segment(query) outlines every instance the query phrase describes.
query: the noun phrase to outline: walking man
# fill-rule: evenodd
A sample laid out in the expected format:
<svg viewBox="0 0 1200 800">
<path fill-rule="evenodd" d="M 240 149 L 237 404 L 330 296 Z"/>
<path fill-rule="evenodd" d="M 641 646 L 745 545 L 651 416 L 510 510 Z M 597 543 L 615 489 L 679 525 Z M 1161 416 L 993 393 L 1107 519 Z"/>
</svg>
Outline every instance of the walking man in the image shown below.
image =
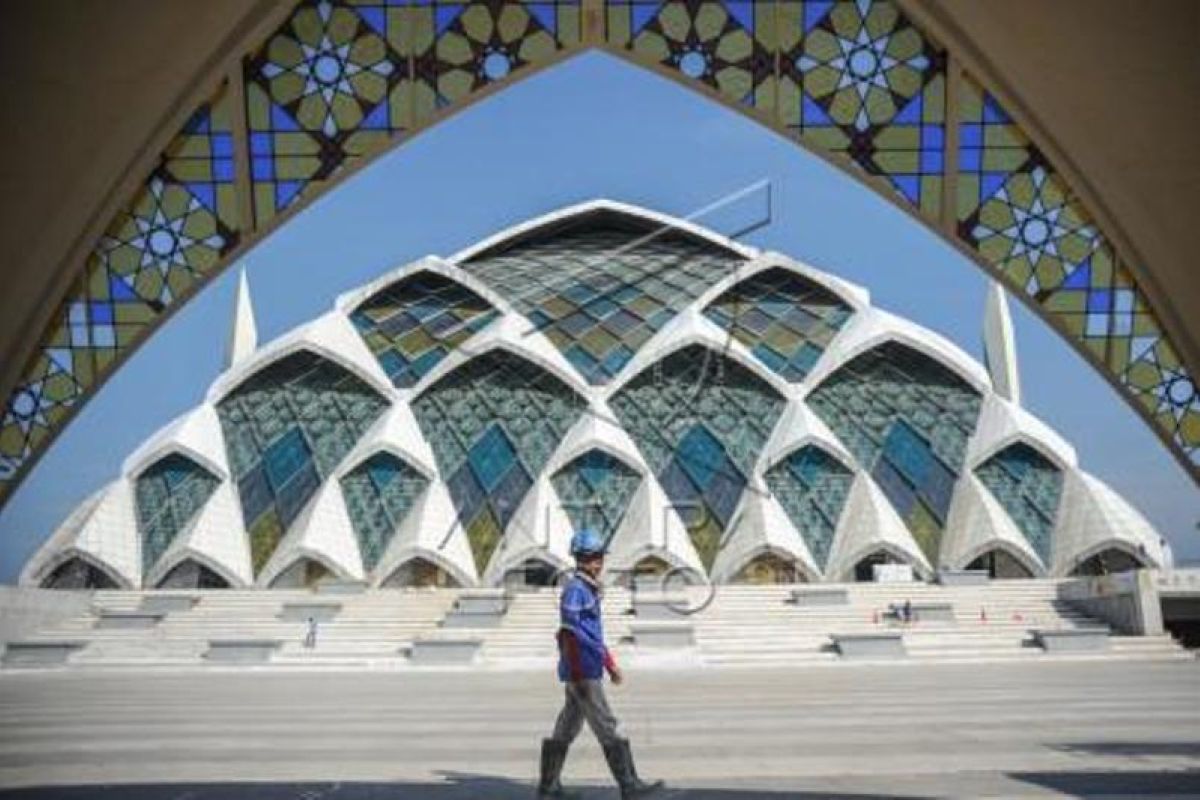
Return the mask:
<svg viewBox="0 0 1200 800">
<path fill-rule="evenodd" d="M 595 530 L 582 529 L 572 537 L 571 551 L 576 561 L 576 568 L 562 590 L 560 602 L 560 627 L 557 634 L 559 651 L 558 674 L 565 687 L 565 703 L 557 719 L 553 734 L 542 742 L 538 798 L 567 798 L 577 796 L 562 789 L 560 777 L 567 751 L 586 720 L 602 747 L 607 762 L 624 800 L 649 796 L 663 786 L 662 781 L 644 782 L 637 775 L 629 743 L 617 730 L 619 723 L 607 704 L 602 682 L 605 671 L 616 685 L 623 683 L 623 674 L 603 641 L 600 574 L 603 570 L 605 542 Z"/>
</svg>

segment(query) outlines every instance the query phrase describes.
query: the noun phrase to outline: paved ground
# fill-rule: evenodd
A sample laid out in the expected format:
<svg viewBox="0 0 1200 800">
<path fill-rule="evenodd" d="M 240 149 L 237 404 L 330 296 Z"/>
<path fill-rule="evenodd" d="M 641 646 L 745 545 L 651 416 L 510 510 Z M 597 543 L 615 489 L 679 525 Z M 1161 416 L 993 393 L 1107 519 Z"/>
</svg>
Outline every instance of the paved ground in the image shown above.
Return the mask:
<svg viewBox="0 0 1200 800">
<path fill-rule="evenodd" d="M 645 774 L 667 778 L 676 788 L 665 797 L 737 800 L 756 798 L 1163 796 L 1200 797 L 1200 663 L 1062 663 L 1043 664 L 814 668 L 802 670 L 705 670 L 639 673 L 611 694 Z M 561 694 L 550 676 L 530 673 L 305 673 L 243 670 L 223 672 L 25 673 L 0 677 L 0 800 L 67 798 L 73 800 L 214 800 L 375 800 L 385 798 L 530 798 L 539 738 L 549 729 Z M 586 732 L 568 760 L 568 777 L 591 798 L 612 798 L 599 748 Z"/>
</svg>

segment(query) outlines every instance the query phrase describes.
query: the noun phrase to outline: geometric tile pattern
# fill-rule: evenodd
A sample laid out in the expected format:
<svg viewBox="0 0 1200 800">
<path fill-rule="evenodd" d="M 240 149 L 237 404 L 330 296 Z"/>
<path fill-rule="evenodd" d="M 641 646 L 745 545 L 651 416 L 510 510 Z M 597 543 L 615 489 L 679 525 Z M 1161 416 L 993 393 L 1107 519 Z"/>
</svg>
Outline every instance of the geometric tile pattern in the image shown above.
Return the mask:
<svg viewBox="0 0 1200 800">
<path fill-rule="evenodd" d="M 374 389 L 341 366 L 304 350 L 275 362 L 254 373 L 217 404 L 231 470 L 237 484 L 246 529 L 250 538 L 251 559 L 255 575 L 261 570 L 290 526 L 315 492 L 388 405 Z"/>
<path fill-rule="evenodd" d="M 933 220 L 940 214 L 945 124 L 946 59 L 891 2 L 776 2 L 772 0 L 678 0 L 662 3 L 639 0 L 610 0 L 607 4 L 607 44 L 625 51 L 636 61 L 675 71 L 680 77 L 788 132 L 816 150 L 843 158 L 872 176 L 881 176 L 903 200 Z"/>
<path fill-rule="evenodd" d="M 1063 177 L 986 90 L 967 75 L 958 94 L 959 153 L 946 153 L 946 55 L 889 0 L 606 0 L 592 28 L 578 0 L 321 0 L 305 0 L 244 62 L 237 93 L 224 82 L 194 112 L 132 194 L 124 199 L 59 299 L 16 383 L 0 407 L 0 503 L 109 373 L 123 362 L 148 329 L 172 314 L 200 286 L 228 266 L 235 248 L 265 234 L 279 214 L 319 195 L 346 166 L 363 163 L 495 87 L 603 37 L 604 44 L 638 62 L 665 71 L 844 165 L 868 184 L 892 193 L 932 224 L 939 219 L 946 158 L 958 160 L 953 187 L 958 238 L 975 260 L 1031 299 L 1045 318 L 1109 376 L 1185 462 L 1200 476 L 1200 402 L 1195 382 L 1114 245 L 1091 219 Z M 248 153 L 251 209 L 238 209 L 234 149 Z M 231 97 L 245 96 L 246 137 L 235 127 Z M 254 227 L 241 231 L 239 220 L 248 211 Z M 604 369 L 585 365 L 586 372 L 603 380 Z"/>
<path fill-rule="evenodd" d="M 860 355 L 837 370 L 805 399 L 809 406 L 830 427 L 863 468 L 870 473 L 907 526 L 931 565 L 936 568 L 943 530 L 956 480 L 961 470 L 967 439 L 973 434 L 981 403 L 981 395 L 948 368 L 904 345 L 888 342 Z"/>
<path fill-rule="evenodd" d="M 245 74 L 256 220 L 259 227 L 352 162 L 384 150 L 392 140 L 425 123 L 439 111 L 524 68 L 553 56 L 565 44 L 578 44 L 579 2 L 474 2 L 435 0 L 407 3 L 394 0 L 305 0 L 246 64 Z"/>
<path fill-rule="evenodd" d="M 870 175 L 882 177 L 913 208 L 932 221 L 940 215 L 944 162 L 946 83 L 946 57 L 890 2 L 860 2 L 782 2 L 779 6 L 779 118 L 783 126 L 818 151 L 843 156 Z"/>
<path fill-rule="evenodd" d="M 1023 534 L 1044 564 L 1050 564 L 1052 552 L 1052 536 L 1062 490 L 1063 477 L 1060 470 L 1031 446 L 1019 442 L 1004 448 L 975 469 L 976 476 L 991 492 Z"/>
<path fill-rule="evenodd" d="M 768 486 L 802 536 L 818 567 L 823 571 L 826 567 L 839 520 L 853 481 L 853 474 L 836 459 L 817 446 L 807 445 L 793 452 L 770 468 L 765 475 Z"/>
<path fill-rule="evenodd" d="M 435 273 L 421 272 L 379 291 L 350 314 L 351 321 L 397 388 L 409 388 L 415 384 L 448 354 L 493 320 L 498 314 L 487 302 L 465 287 Z"/>
<path fill-rule="evenodd" d="M 607 226 L 594 219 L 579 229 L 556 230 L 495 253 L 483 253 L 460 265 L 504 297 L 561 351 L 590 384 L 605 384 L 629 362 L 641 346 L 696 297 L 744 261 L 738 254 L 674 231 L 650 235 L 653 229 L 631 230 L 628 224 Z"/>
<path fill-rule="evenodd" d="M 412 401 L 411 407 L 425 437 L 429 443 L 469 541 L 477 569 L 482 574 L 517 509 L 567 430 L 577 421 L 583 410 L 580 398 L 565 383 L 538 366 L 502 350 L 492 350 L 470 360 L 443 377 Z"/>
<path fill-rule="evenodd" d="M 697 344 L 679 350 L 642 371 L 609 400 L 622 427 L 627 430 L 685 523 L 697 552 L 706 568 L 710 568 L 742 498 L 753 468 L 784 407 L 785 401 L 772 387 L 741 364 Z"/>
<path fill-rule="evenodd" d="M 348 512 L 358 540 L 364 568 L 369 571 L 374 569 L 398 528 L 407 516 L 416 500 L 428 485 L 428 479 L 393 454 L 380 451 L 343 477 L 341 484 Z"/>
<path fill-rule="evenodd" d="M 552 483 L 575 531 L 588 527 L 596 531 L 608 541 L 615 532 L 641 480 L 639 474 L 621 461 L 604 451 L 592 449 L 576 458 L 552 477 Z"/>
<path fill-rule="evenodd" d="M 774 268 L 758 274 L 727 290 L 705 310 L 705 316 L 732 334 L 764 364 L 790 382 L 801 382 L 852 313 L 852 309 L 831 292 L 785 269 Z"/>
<path fill-rule="evenodd" d="M 153 172 L 128 203 L 117 213 L 83 264 L 81 279 L 72 287 L 50 323 L 40 345 L 0 413 L 0 499 L 6 483 L 36 454 L 89 396 L 98 381 L 116 367 L 115 360 L 143 338 L 149 326 L 219 269 L 223 258 L 238 242 L 238 211 L 234 187 L 231 103 L 224 88 L 191 117 L 161 156 Z"/>
<path fill-rule="evenodd" d="M 172 453 L 155 462 L 137 477 L 135 487 L 135 498 L 139 530 L 142 541 L 142 567 L 144 575 L 149 573 L 160 557 L 169 547 L 176 536 L 183 531 L 196 516 L 220 482 L 218 478 L 191 459 L 177 453 Z"/>
<path fill-rule="evenodd" d="M 1109 371 L 1177 447 L 1189 454 L 1194 465 L 1200 455 L 1200 402 L 1191 376 L 1187 375 L 1147 300 L 1105 236 L 1058 173 L 991 93 L 967 78 L 960 94 L 960 137 L 958 199 L 958 235 L 1015 290 L 1031 298 L 1053 324 Z"/>
<path fill-rule="evenodd" d="M 338 2 L 302 2 L 293 14 L 244 65 L 255 217 L 259 227 L 293 203 L 315 183 L 330 178 L 347 160 L 385 146 L 392 135 L 408 129 L 411 115 L 411 61 L 403 51 L 403 10 L 380 3 L 358 7 Z"/>
</svg>

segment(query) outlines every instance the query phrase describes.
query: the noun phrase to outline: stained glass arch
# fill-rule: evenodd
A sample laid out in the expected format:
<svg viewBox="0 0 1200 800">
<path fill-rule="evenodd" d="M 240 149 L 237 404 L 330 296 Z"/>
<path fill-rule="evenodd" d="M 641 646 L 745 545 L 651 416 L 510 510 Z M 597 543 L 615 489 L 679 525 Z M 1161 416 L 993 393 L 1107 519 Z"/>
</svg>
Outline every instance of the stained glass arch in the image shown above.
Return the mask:
<svg viewBox="0 0 1200 800">
<path fill-rule="evenodd" d="M 70 419 L 158 325 L 251 246 L 357 170 L 465 106 L 584 49 L 596 47 L 675 81 L 745 115 L 831 162 L 902 208 L 999 279 L 1110 381 L 1195 478 L 1200 474 L 1200 395 L 1186 331 L 1168 331 L 1139 277 L 1153 270 L 1121 246 L 1129 237 L 1098 222 L 1066 165 L 1057 163 L 979 75 L 962 66 L 976 60 L 948 50 L 893 0 L 790 3 L 719 0 L 651 4 L 626 0 L 556 0 L 542 4 L 475 0 L 387 5 L 305 2 L 286 8 L 266 36 L 211 64 L 241 63 L 241 70 L 209 74 L 185 104 L 193 109 L 178 131 L 163 131 L 161 153 L 144 161 L 144 173 L 129 191 L 112 191 L 95 210 L 102 232 L 88 232 L 70 280 L 4 375 L 5 410 L 0 421 L 0 500 L 7 497 Z M 872 59 L 848 57 L 866 36 L 872 46 Z M 337 80 L 306 80 L 321 70 Z"/>
<path fill-rule="evenodd" d="M 703 315 L 747 348 L 754 357 L 790 383 L 801 383 L 817 365 L 823 355 L 857 310 L 842 294 L 813 277 L 781 265 L 770 265 L 732 281 L 703 306 Z"/>
<path fill-rule="evenodd" d="M 374 290 L 369 296 L 356 303 L 348 312 L 350 320 L 395 387 L 399 389 L 413 388 L 445 358 L 494 321 L 501 312 L 477 291 L 438 271 L 419 269 Z"/>
<path fill-rule="evenodd" d="M 249 536 L 253 571 L 257 575 L 264 569 L 290 527 L 316 495 L 320 484 L 332 474 L 389 405 L 388 399 L 337 360 L 327 359 L 308 348 L 299 348 L 259 365 L 221 394 L 216 404 L 231 472 L 236 485 L 246 530 Z"/>
<path fill-rule="evenodd" d="M 964 467 L 967 443 L 975 431 L 984 393 L 964 377 L 955 360 L 936 358 L 927 347 L 915 348 L 895 336 L 868 349 L 860 349 L 828 374 L 806 397 L 807 404 L 831 429 L 865 472 L 869 473 L 908 528 L 931 565 L 939 563 L 941 543 L 956 483 Z"/>
<path fill-rule="evenodd" d="M 493 347 L 442 373 L 412 400 L 411 407 L 422 432 L 432 448 L 440 476 L 444 480 L 472 550 L 477 571 L 484 574 L 519 507 L 566 434 L 588 407 L 585 397 L 555 373 L 507 347 Z"/>
</svg>

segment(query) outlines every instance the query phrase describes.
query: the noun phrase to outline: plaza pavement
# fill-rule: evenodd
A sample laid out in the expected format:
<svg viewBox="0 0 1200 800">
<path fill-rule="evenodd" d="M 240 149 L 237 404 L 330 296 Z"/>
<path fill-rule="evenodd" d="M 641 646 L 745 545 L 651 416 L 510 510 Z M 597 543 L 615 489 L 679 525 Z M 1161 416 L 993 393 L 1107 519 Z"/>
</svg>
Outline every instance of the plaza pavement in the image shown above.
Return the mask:
<svg viewBox="0 0 1200 800">
<path fill-rule="evenodd" d="M 804 669 L 705 669 L 635 671 L 624 686 L 609 690 L 644 775 L 667 778 L 674 788 L 662 797 L 734 800 L 759 798 L 968 797 L 1200 797 L 1200 662 L 1149 663 L 1081 661 L 1049 663 L 816 667 Z M 549 730 L 562 693 L 550 672 L 303 672 L 264 668 L 183 671 L 45 671 L 0 674 L 0 800 L 382 800 L 386 798 L 531 798 L 539 738 Z M 595 799 L 615 797 L 598 746 L 586 730 L 567 761 L 566 779 Z"/>
</svg>

